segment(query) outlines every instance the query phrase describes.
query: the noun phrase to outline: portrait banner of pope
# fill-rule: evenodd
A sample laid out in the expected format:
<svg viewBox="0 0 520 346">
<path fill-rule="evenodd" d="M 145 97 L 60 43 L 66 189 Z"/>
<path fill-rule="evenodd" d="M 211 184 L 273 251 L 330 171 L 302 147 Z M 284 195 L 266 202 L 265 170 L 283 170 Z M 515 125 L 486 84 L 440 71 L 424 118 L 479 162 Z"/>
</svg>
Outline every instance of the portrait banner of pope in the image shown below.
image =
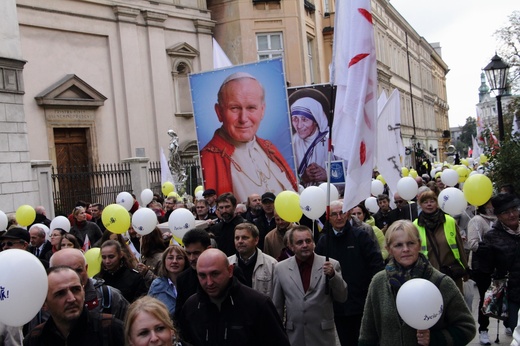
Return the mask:
<svg viewBox="0 0 520 346">
<path fill-rule="evenodd" d="M 285 190 L 297 190 L 297 183 L 295 173 L 295 161 L 291 139 L 291 129 L 285 79 L 282 59 L 275 59 L 190 75 L 189 79 L 205 189 L 215 189 L 218 195 L 227 192 L 232 192 L 240 202 L 246 201 L 248 196 L 255 193 L 260 195 L 266 192 L 278 193 Z"/>
</svg>

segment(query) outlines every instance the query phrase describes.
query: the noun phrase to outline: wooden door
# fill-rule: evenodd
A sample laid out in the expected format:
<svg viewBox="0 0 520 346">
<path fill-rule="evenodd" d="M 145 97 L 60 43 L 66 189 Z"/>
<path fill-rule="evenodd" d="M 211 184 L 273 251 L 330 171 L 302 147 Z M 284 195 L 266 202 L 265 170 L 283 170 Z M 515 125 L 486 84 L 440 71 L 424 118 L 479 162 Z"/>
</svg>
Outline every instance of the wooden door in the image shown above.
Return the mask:
<svg viewBox="0 0 520 346">
<path fill-rule="evenodd" d="M 83 200 L 88 202 L 91 200 L 90 179 L 89 152 L 86 128 L 54 128 L 54 136 L 57 166 L 59 190 L 60 205 L 66 212 L 70 212 L 78 200 Z"/>
</svg>

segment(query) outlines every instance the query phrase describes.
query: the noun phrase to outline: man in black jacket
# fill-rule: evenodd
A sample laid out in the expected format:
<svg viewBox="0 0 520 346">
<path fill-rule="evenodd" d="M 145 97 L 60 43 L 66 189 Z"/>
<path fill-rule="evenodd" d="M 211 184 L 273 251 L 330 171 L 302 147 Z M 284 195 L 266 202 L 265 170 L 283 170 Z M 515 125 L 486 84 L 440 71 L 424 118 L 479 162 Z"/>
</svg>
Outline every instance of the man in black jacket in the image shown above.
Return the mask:
<svg viewBox="0 0 520 346">
<path fill-rule="evenodd" d="M 223 252 L 217 249 L 208 249 L 199 256 L 197 263 L 197 269 L 198 279 L 202 289 L 188 299 L 183 307 L 179 322 L 182 339 L 195 346 L 212 344 L 241 345 L 255 346 L 266 345 L 275 345 L 279 346 L 290 345 L 281 321 L 270 298 L 240 283 L 233 275 L 234 266 L 229 264 L 227 257 Z"/>
<path fill-rule="evenodd" d="M 368 288 L 372 278 L 375 274 L 384 268 L 384 263 L 377 242 L 372 239 L 368 232 L 357 227 L 353 227 L 348 220 L 349 214 L 342 212 L 343 202 L 339 201 L 333 201 L 330 206 L 330 221 L 332 229 L 324 231 L 316 247 L 315 252 L 320 255 L 327 255 L 339 262 L 341 266 L 343 278 L 347 284 L 348 290 L 348 297 L 345 303 L 334 302 L 334 317 L 336 328 L 341 345 L 357 345 L 365 301 L 368 292 Z"/>
<path fill-rule="evenodd" d="M 24 340 L 24 346 L 43 345 L 75 345 L 80 346 L 85 345 L 124 345 L 123 321 L 115 319 L 112 315 L 89 312 L 84 305 L 85 293 L 81 284 L 79 275 L 69 267 L 52 267 L 48 273 L 48 291 L 45 305 L 51 316 L 46 322 L 34 328 Z"/>
<path fill-rule="evenodd" d="M 217 247 L 229 256 L 233 256 L 236 252 L 234 242 L 234 230 L 236 226 L 241 223 L 246 222 L 243 217 L 239 215 L 235 215 L 235 210 L 237 203 L 236 197 L 230 193 L 224 193 L 217 198 L 217 208 L 222 221 L 211 227 L 208 231 L 215 235 L 215 239 L 217 243 Z"/>
</svg>

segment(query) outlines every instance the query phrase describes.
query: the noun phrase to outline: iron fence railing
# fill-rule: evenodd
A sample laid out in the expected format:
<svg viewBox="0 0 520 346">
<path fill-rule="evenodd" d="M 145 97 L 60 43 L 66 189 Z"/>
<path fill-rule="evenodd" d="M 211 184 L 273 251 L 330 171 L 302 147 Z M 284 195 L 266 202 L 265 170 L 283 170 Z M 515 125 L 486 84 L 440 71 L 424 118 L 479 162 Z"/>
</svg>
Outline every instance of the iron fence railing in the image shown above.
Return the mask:
<svg viewBox="0 0 520 346">
<path fill-rule="evenodd" d="M 123 191 L 132 193 L 131 169 L 129 163 L 117 163 L 113 164 L 105 164 L 81 166 L 60 167 L 59 169 L 52 167 L 53 196 L 56 215 L 68 215 L 76 205 L 78 201 L 83 201 L 87 203 L 100 203 L 106 205 L 114 203 L 118 194 Z"/>
</svg>

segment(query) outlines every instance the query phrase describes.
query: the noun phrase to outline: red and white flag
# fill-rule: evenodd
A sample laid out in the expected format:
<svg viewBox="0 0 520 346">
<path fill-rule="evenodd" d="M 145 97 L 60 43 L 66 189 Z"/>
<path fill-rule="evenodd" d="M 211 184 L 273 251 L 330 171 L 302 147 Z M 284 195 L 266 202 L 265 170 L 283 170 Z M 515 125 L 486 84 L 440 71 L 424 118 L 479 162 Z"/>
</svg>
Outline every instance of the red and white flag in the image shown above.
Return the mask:
<svg viewBox="0 0 520 346">
<path fill-rule="evenodd" d="M 370 196 L 372 173 L 376 148 L 377 122 L 377 73 L 373 25 L 370 4 L 370 0 L 354 0 L 346 1 L 336 1 L 336 13 L 334 35 L 333 60 L 331 67 L 331 83 L 337 85 L 336 99 L 332 131 L 332 140 L 334 148 L 334 154 L 348 161 L 343 211 L 347 211 Z"/>
<path fill-rule="evenodd" d="M 91 247 L 91 243 L 89 239 L 88 235 L 85 235 L 84 243 L 83 244 L 82 249 L 84 252 L 88 251 Z"/>
</svg>

